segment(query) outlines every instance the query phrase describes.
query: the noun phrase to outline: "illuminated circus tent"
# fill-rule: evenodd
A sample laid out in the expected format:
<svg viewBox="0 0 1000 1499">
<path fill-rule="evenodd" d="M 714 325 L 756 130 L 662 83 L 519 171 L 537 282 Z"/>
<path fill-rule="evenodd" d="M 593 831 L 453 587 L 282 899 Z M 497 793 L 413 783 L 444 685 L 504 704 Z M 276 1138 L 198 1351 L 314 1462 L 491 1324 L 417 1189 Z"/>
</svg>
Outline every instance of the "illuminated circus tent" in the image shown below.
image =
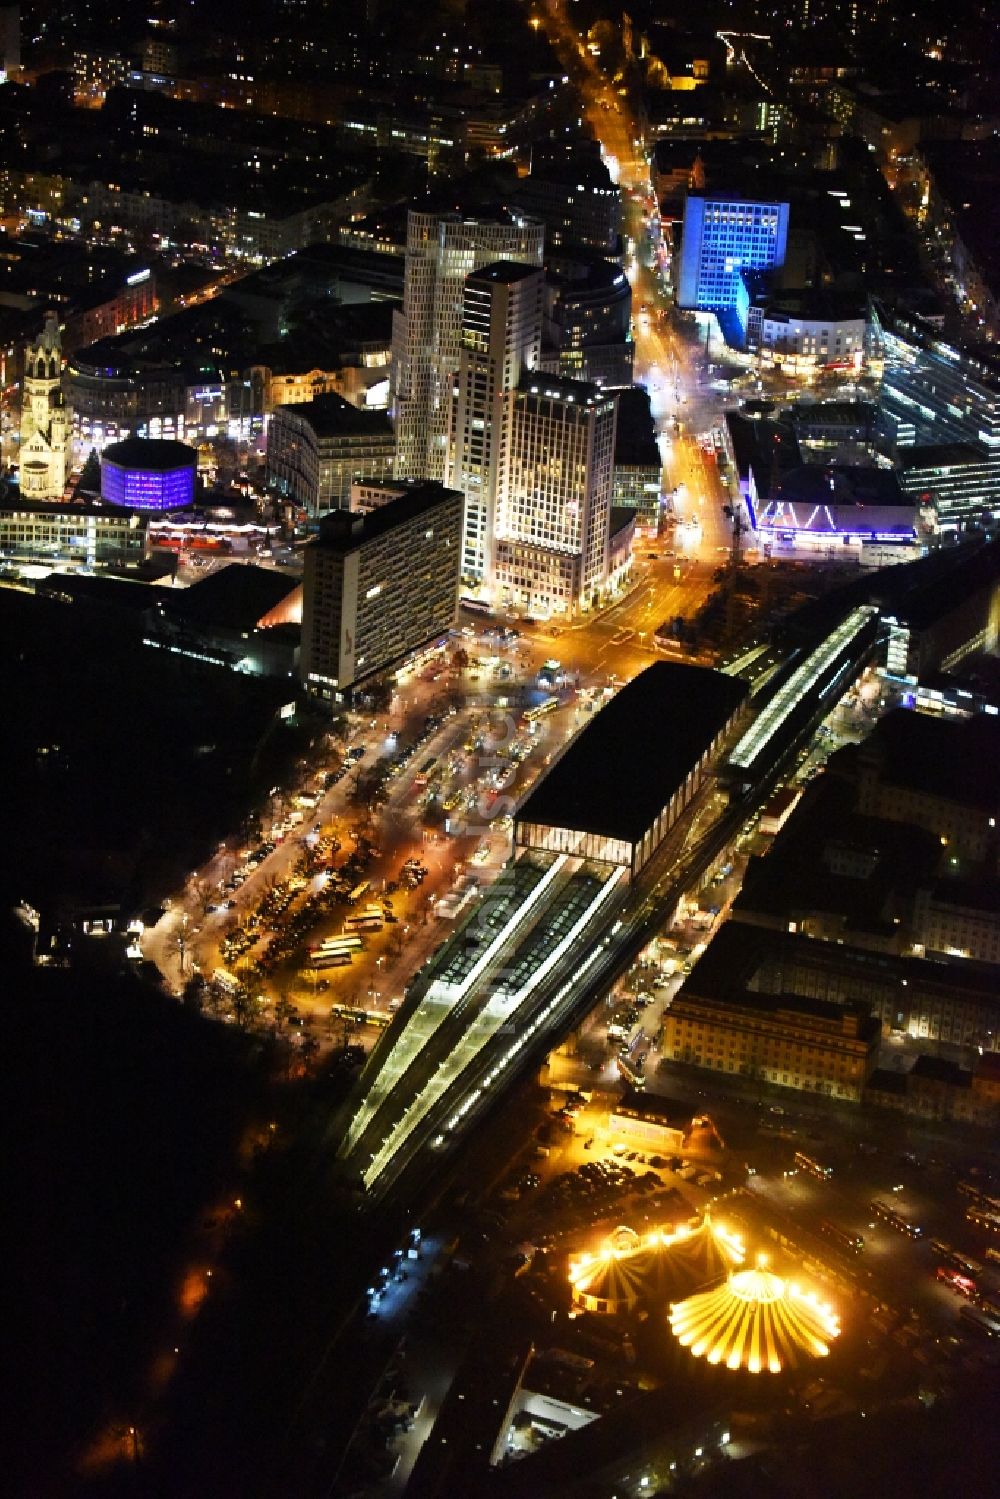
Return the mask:
<svg viewBox="0 0 1000 1499">
<path fill-rule="evenodd" d="M 663 1301 L 674 1295 L 683 1295 L 716 1279 L 743 1261 L 744 1253 L 740 1239 L 712 1221 L 707 1213 L 695 1228 L 685 1225 L 673 1230 L 655 1230 L 642 1236 L 626 1226 L 617 1228 L 597 1253 L 583 1255 L 570 1265 L 569 1275 L 574 1303 L 585 1310 L 615 1315 L 631 1310 L 644 1297 Z"/>
<path fill-rule="evenodd" d="M 586 1310 L 606 1312 L 613 1315 L 630 1310 L 635 1306 L 643 1292 L 640 1236 L 628 1227 L 620 1226 L 609 1237 L 597 1254 L 583 1254 L 579 1261 L 570 1263 L 570 1278 L 574 1303 Z"/>
<path fill-rule="evenodd" d="M 828 1353 L 830 1341 L 840 1334 L 839 1322 L 829 1306 L 764 1268 L 764 1256 L 759 1257 L 757 1267 L 732 1273 L 723 1286 L 691 1297 L 670 1308 L 671 1332 L 695 1357 L 705 1357 L 710 1364 L 725 1363 L 728 1368 L 775 1373 Z"/>
</svg>

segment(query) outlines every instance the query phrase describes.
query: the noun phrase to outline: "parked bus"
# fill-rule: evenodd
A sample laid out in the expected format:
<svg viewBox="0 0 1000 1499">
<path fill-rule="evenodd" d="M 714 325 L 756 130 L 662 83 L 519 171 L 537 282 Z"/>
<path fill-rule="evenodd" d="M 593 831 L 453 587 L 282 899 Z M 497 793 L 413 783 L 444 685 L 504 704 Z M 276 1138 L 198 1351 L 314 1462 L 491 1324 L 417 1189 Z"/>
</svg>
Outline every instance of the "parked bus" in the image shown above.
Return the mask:
<svg viewBox="0 0 1000 1499">
<path fill-rule="evenodd" d="M 932 1249 L 944 1263 L 957 1269 L 968 1276 L 975 1277 L 983 1273 L 984 1267 L 981 1263 L 967 1255 L 962 1251 L 957 1250 L 945 1241 L 933 1240 L 930 1245 Z"/>
<path fill-rule="evenodd" d="M 994 1212 L 985 1207 L 977 1205 L 967 1209 L 965 1217 L 968 1221 L 978 1227 L 992 1233 L 1000 1233 L 1000 1213 Z"/>
<path fill-rule="evenodd" d="M 829 1180 L 833 1174 L 833 1168 L 822 1164 L 814 1158 L 803 1152 L 799 1151 L 794 1154 L 794 1164 L 797 1169 L 804 1171 L 820 1180 Z"/>
<path fill-rule="evenodd" d="M 837 1247 L 848 1253 L 859 1254 L 863 1251 L 865 1242 L 863 1236 L 852 1233 L 840 1227 L 829 1220 L 823 1220 L 820 1224 L 820 1233 Z"/>
<path fill-rule="evenodd" d="M 960 1310 L 959 1314 L 963 1322 L 986 1337 L 992 1339 L 1000 1338 L 1000 1321 L 977 1308 L 970 1305 L 964 1305 Z"/>
<path fill-rule="evenodd" d="M 362 881 L 348 894 L 347 898 L 348 904 L 355 905 L 367 892 L 369 888 L 369 881 Z"/>
<path fill-rule="evenodd" d="M 878 1200 L 873 1200 L 870 1204 L 870 1210 L 876 1218 L 880 1219 L 895 1230 L 903 1233 L 912 1238 L 922 1237 L 922 1229 L 917 1225 L 910 1223 L 896 1208 L 885 1202 Z"/>
<path fill-rule="evenodd" d="M 950 1265 L 941 1264 L 936 1267 L 935 1276 L 958 1294 L 968 1299 L 974 1299 L 976 1295 L 976 1284 L 972 1278 L 962 1274 L 958 1269 Z"/>
<path fill-rule="evenodd" d="M 559 707 L 559 699 L 553 696 L 546 699 L 533 708 L 526 710 L 522 716 L 526 723 L 533 724 Z"/>
<path fill-rule="evenodd" d="M 313 969 L 320 970 L 351 964 L 353 954 L 349 951 L 335 951 L 331 952 L 318 952 L 311 955 L 309 960 L 308 967 Z"/>
<path fill-rule="evenodd" d="M 345 924 L 352 932 L 375 931 L 382 930 L 384 918 L 380 915 L 368 914 L 347 917 Z"/>
<path fill-rule="evenodd" d="M 345 950 L 356 951 L 364 947 L 363 939 L 354 935 L 348 935 L 322 940 L 312 951 L 318 954 L 334 951 Z"/>
</svg>

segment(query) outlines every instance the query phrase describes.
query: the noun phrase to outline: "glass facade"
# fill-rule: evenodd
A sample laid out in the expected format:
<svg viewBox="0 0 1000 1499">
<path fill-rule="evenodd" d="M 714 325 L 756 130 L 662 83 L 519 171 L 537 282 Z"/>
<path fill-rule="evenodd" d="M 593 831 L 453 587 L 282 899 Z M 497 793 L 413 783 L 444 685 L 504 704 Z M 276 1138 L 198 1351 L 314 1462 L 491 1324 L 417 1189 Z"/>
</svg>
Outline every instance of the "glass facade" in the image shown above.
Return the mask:
<svg viewBox="0 0 1000 1499">
<path fill-rule="evenodd" d="M 130 469 L 105 460 L 101 464 L 101 495 L 106 502 L 126 509 L 167 511 L 189 507 L 194 500 L 195 474 L 195 463 L 180 468 L 159 470 Z"/>
<path fill-rule="evenodd" d="M 734 198 L 709 198 L 692 195 L 686 199 L 677 300 L 681 307 L 708 310 L 732 309 L 746 317 L 747 301 L 741 275 L 744 271 L 769 269 L 783 265 L 787 241 L 789 210 L 788 203 L 751 201 Z"/>
</svg>

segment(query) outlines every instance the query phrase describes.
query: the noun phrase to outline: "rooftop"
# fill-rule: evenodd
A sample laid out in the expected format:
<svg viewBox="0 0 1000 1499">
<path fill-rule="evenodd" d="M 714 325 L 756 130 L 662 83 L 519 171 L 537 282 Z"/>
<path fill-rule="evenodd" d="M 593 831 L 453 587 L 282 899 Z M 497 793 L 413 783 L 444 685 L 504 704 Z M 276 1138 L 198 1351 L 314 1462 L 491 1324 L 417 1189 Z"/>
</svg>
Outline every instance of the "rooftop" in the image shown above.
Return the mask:
<svg viewBox="0 0 1000 1499">
<path fill-rule="evenodd" d="M 162 607 L 171 614 L 179 615 L 192 624 L 249 631 L 256 627 L 261 618 L 301 586 L 297 580 L 274 570 L 251 564 L 231 563 L 184 590 L 160 591 Z"/>
<path fill-rule="evenodd" d="M 329 438 L 343 436 L 384 436 L 390 441 L 392 437 L 392 429 L 389 417 L 385 411 L 369 410 L 357 407 L 339 395 L 331 392 L 316 396 L 312 401 L 291 403 L 276 408 L 274 415 L 289 413 L 305 421 L 319 438 Z"/>
<path fill-rule="evenodd" d="M 405 493 L 372 511 L 363 513 L 341 510 L 333 510 L 321 520 L 319 536 L 310 545 L 347 554 L 391 531 L 396 527 L 434 510 L 447 500 L 464 498 L 460 491 L 450 489 L 436 481 L 411 481 Z"/>
<path fill-rule="evenodd" d="M 1000 811 L 1000 784 L 997 777 L 997 766 L 1000 762 L 1000 720 L 982 713 L 963 720 L 941 719 L 906 709 L 894 709 L 879 721 L 860 751 L 859 760 L 876 764 L 881 779 L 891 784 L 996 813 Z"/>
<path fill-rule="evenodd" d="M 167 471 L 183 467 L 195 468 L 197 460 L 196 449 L 177 440 L 130 437 L 105 447 L 101 455 L 101 464 L 108 463 L 127 468 L 162 471 Z"/>
<path fill-rule="evenodd" d="M 467 281 L 487 281 L 493 283 L 512 284 L 540 275 L 540 268 L 534 265 L 511 261 L 498 261 L 471 273 Z"/>
<path fill-rule="evenodd" d="M 520 821 L 563 827 L 634 842 L 642 837 L 702 755 L 746 699 L 746 684 L 707 668 L 668 662 L 655 662 L 626 685 L 581 732 L 526 799 L 517 814 Z M 649 755 L 636 756 L 637 744 L 648 745 Z"/>
</svg>

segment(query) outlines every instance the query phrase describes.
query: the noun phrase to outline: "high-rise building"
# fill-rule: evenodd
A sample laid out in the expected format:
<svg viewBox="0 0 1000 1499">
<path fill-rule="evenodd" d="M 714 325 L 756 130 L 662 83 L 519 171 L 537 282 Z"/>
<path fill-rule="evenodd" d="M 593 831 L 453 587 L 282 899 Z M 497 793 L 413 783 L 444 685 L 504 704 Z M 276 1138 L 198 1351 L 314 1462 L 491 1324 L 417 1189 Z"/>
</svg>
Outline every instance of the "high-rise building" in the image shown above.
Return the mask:
<svg viewBox="0 0 1000 1499">
<path fill-rule="evenodd" d="M 46 316 L 43 330 L 38 339 L 26 346 L 20 429 L 20 484 L 22 496 L 37 500 L 62 499 L 66 485 L 68 452 L 70 440 L 71 414 L 64 400 L 61 383 L 62 358 L 59 323 L 56 313 L 50 311 Z"/>
<path fill-rule="evenodd" d="M 462 565 L 463 575 L 478 582 L 489 578 L 492 570 L 493 539 L 498 488 L 509 450 L 511 407 L 505 396 L 516 388 L 523 371 L 537 370 L 540 358 L 543 298 L 543 272 L 535 267 L 502 260 L 473 273 L 465 280 L 457 376 L 454 384 L 445 481 L 464 492 L 466 499 Z"/>
<path fill-rule="evenodd" d="M 616 414 L 616 399 L 591 384 L 527 372 L 507 399 L 511 407 L 509 452 L 500 477 L 495 528 L 494 589 L 510 606 L 544 614 L 571 614 L 594 605 L 607 582 Z"/>
<path fill-rule="evenodd" d="M 423 476 L 440 481 L 444 477 L 453 380 L 458 367 L 465 279 L 474 271 L 503 259 L 541 267 L 544 242 L 544 226 L 527 218 L 500 213 L 490 218 L 471 218 L 456 212 L 413 212 L 408 213 L 403 308 L 394 318 L 391 402 L 396 434 L 396 475 Z"/>
<path fill-rule="evenodd" d="M 736 312 L 747 298 L 742 272 L 778 268 L 785 262 L 790 208 L 788 202 L 752 200 L 735 195 L 690 194 L 685 201 L 677 304 L 684 308 Z"/>
<path fill-rule="evenodd" d="M 306 547 L 304 557 L 302 635 L 300 674 L 307 692 L 331 706 L 358 683 L 400 662 L 406 655 L 450 629 L 457 609 L 463 506 L 462 494 L 433 481 L 409 486 L 405 494 L 365 514 L 335 509 L 321 521 L 319 537 Z"/>
</svg>

